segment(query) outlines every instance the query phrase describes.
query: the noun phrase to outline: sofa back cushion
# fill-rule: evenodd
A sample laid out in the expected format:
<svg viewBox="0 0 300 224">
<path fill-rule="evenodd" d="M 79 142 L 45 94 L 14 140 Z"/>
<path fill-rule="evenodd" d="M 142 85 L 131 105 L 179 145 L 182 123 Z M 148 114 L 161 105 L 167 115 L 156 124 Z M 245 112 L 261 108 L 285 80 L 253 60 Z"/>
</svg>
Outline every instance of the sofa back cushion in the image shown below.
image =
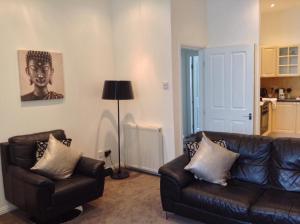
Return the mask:
<svg viewBox="0 0 300 224">
<path fill-rule="evenodd" d="M 271 155 L 270 177 L 270 181 L 273 187 L 290 191 L 300 192 L 300 139 L 292 138 L 279 138 L 274 140 L 273 144 L 274 148 Z"/>
<path fill-rule="evenodd" d="M 12 137 L 8 139 L 9 145 L 9 147 L 10 159 L 13 164 L 21 167 L 27 169 L 31 168 L 34 164 L 35 164 L 36 160 L 35 156 L 37 148 L 36 143 L 38 141 L 47 141 L 49 137 L 50 133 L 52 133 L 58 140 L 66 138 L 65 134 L 63 130 L 52 130 L 54 131 L 43 132 L 32 134 L 16 136 Z"/>
<path fill-rule="evenodd" d="M 233 166 L 231 170 L 231 174 L 232 178 L 253 183 L 262 184 L 268 184 L 269 167 L 270 154 L 271 156 L 272 139 L 268 137 L 238 134 L 215 132 L 205 132 L 207 136 L 212 140 L 225 140 L 228 149 L 241 155 L 239 157 Z M 201 141 L 201 137 L 202 133 L 200 132 L 185 138 L 184 142 L 197 141 Z"/>
<path fill-rule="evenodd" d="M 240 143 L 237 152 L 241 154 L 239 159 L 233 168 L 231 173 L 233 178 L 254 183 L 261 184 L 266 185 L 264 184 L 269 184 L 268 178 L 269 174 L 269 166 L 272 148 L 272 138 L 260 136 L 246 135 L 240 135 Z"/>
</svg>

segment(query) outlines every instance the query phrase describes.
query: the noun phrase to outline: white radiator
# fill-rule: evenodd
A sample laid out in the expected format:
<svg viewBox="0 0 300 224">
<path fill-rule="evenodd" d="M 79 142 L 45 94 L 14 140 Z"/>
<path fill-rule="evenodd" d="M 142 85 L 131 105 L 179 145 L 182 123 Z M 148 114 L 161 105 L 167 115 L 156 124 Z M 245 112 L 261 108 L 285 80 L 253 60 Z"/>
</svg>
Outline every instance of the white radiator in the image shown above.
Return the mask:
<svg viewBox="0 0 300 224">
<path fill-rule="evenodd" d="M 161 127 L 145 126 L 133 124 L 124 124 L 124 142 L 125 162 L 125 166 L 129 167 L 152 173 L 157 174 L 159 167 L 163 165 L 163 139 Z"/>
</svg>

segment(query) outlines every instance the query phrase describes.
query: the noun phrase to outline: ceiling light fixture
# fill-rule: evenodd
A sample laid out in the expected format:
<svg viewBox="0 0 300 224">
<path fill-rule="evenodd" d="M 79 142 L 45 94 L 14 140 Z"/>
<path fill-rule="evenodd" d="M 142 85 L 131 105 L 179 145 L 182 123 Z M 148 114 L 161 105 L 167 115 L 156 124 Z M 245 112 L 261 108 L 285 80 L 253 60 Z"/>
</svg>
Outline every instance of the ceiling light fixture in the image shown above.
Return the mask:
<svg viewBox="0 0 300 224">
<path fill-rule="evenodd" d="M 275 7 L 275 4 L 273 2 L 270 6 L 271 8 Z"/>
</svg>

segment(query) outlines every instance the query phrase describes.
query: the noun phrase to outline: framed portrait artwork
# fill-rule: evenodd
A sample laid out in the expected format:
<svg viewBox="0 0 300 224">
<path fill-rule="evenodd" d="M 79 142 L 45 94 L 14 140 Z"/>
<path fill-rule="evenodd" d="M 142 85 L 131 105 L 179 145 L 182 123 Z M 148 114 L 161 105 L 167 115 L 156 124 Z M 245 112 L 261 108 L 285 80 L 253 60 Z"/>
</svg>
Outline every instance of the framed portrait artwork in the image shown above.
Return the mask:
<svg viewBox="0 0 300 224">
<path fill-rule="evenodd" d="M 47 51 L 25 50 L 18 50 L 18 58 L 19 68 L 21 101 L 49 100 L 56 99 L 64 99 L 64 81 L 63 72 L 62 53 L 52 52 Z"/>
</svg>

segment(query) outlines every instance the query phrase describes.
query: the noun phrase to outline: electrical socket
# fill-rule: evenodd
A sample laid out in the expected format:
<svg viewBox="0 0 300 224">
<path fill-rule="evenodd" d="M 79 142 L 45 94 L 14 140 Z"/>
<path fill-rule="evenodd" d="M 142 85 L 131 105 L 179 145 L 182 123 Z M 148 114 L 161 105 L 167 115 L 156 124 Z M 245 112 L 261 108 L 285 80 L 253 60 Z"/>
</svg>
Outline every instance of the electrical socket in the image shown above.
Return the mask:
<svg viewBox="0 0 300 224">
<path fill-rule="evenodd" d="M 99 150 L 97 153 L 97 158 L 100 159 L 104 158 L 104 152 Z"/>
<path fill-rule="evenodd" d="M 111 150 L 109 149 L 110 150 L 105 150 L 104 153 L 105 158 L 109 157 L 111 154 Z"/>
</svg>

